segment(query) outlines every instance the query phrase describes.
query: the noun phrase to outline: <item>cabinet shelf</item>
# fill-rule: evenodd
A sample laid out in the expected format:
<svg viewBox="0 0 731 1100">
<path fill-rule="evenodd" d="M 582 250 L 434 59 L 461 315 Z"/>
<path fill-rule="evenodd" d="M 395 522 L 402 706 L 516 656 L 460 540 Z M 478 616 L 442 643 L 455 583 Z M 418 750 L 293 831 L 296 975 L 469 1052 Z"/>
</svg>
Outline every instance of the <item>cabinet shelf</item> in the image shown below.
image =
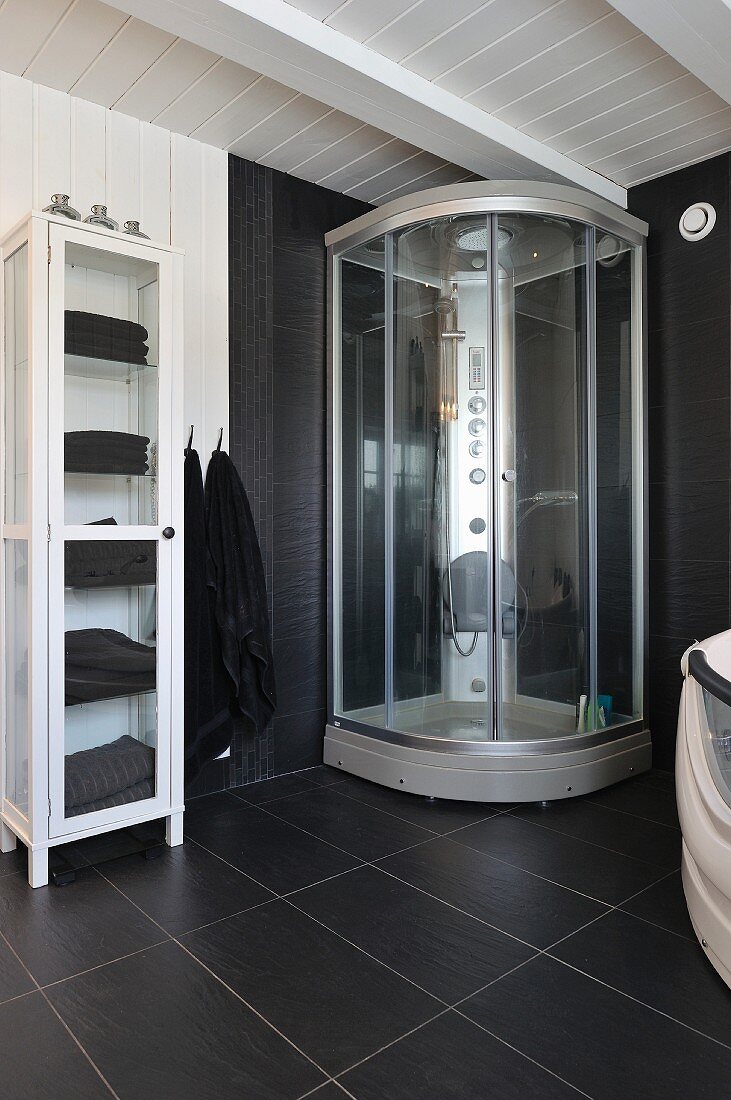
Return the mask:
<svg viewBox="0 0 731 1100">
<path fill-rule="evenodd" d="M 64 355 L 65 365 L 65 373 L 72 376 L 94 378 L 102 380 L 127 381 L 133 377 L 138 378 L 148 373 L 158 369 L 156 364 L 146 363 L 142 364 L 110 359 L 79 355 L 65 351 Z"/>
<path fill-rule="evenodd" d="M 85 477 L 100 478 L 117 477 L 126 479 L 135 478 L 140 478 L 155 479 L 157 476 L 157 472 L 149 471 L 145 473 L 112 471 L 108 472 L 96 471 L 84 471 L 64 470 L 65 477 Z"/>
</svg>

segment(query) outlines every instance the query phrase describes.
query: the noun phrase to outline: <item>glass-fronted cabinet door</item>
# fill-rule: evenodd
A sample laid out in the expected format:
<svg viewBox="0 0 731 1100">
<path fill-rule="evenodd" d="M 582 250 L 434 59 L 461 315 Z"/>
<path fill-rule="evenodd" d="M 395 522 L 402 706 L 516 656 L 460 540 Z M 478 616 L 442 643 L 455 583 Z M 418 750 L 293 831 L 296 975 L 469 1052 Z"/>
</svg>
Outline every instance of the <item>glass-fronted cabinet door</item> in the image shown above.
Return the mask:
<svg viewBox="0 0 731 1100">
<path fill-rule="evenodd" d="M 49 281 L 49 583 L 49 779 L 52 837 L 135 816 L 142 801 L 150 811 L 170 801 L 171 579 L 175 546 L 170 507 L 172 499 L 171 439 L 172 281 L 171 256 L 142 244 L 51 223 Z"/>
</svg>

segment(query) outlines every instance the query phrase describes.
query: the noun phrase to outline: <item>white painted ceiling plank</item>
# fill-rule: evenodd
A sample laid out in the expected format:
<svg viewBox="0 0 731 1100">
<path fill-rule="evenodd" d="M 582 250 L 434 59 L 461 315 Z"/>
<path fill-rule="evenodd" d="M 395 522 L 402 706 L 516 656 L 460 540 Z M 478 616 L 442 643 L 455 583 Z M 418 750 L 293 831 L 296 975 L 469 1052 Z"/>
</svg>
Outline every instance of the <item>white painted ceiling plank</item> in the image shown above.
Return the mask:
<svg viewBox="0 0 731 1100">
<path fill-rule="evenodd" d="M 388 192 L 372 200 L 375 206 L 393 200 L 408 194 L 438 186 L 443 186 L 459 182 L 467 182 L 473 178 L 472 174 L 464 173 L 462 169 L 452 164 L 447 164 L 442 167 L 415 179 Z"/>
<path fill-rule="evenodd" d="M 562 0 L 541 15 L 528 21 L 499 41 L 487 46 L 476 55 L 436 78 L 437 84 L 462 98 L 484 85 L 486 78 L 493 80 L 549 47 L 558 43 L 605 16 L 609 10 L 605 0 L 582 0 L 578 7 L 575 0 Z"/>
<path fill-rule="evenodd" d="M 0 11 L 0 68 L 10 74 L 21 75 L 27 68 L 53 28 L 71 5 L 72 0 L 34 0 L 33 18 L 28 18 L 28 0 L 5 0 Z"/>
<path fill-rule="evenodd" d="M 317 180 L 322 185 L 343 192 L 416 155 L 420 150 L 403 142 L 393 139 L 380 148 Z"/>
<path fill-rule="evenodd" d="M 550 126 L 549 116 L 569 107 L 590 93 L 595 92 L 616 80 L 628 78 L 639 69 L 664 56 L 661 48 L 641 34 L 637 37 L 617 47 L 599 58 L 587 62 L 575 69 L 568 69 L 564 75 L 519 98 L 495 113 L 497 117 L 534 135 Z"/>
<path fill-rule="evenodd" d="M 248 131 L 245 135 L 228 146 L 228 151 L 249 160 L 258 161 L 268 153 L 282 145 L 294 135 L 301 132 L 304 128 L 321 119 L 329 110 L 326 106 L 305 96 L 299 95 L 276 111 L 264 121 Z"/>
<path fill-rule="evenodd" d="M 419 178 L 445 165 L 430 153 L 421 152 L 404 161 L 394 165 L 378 174 L 349 189 L 347 193 L 351 196 L 371 203 L 381 194 L 402 186 L 417 178 Z"/>
<path fill-rule="evenodd" d="M 456 26 L 448 27 L 443 33 L 402 61 L 405 67 L 429 80 L 435 80 L 461 66 L 472 64 L 472 68 L 479 67 L 479 58 L 487 49 L 501 46 L 508 37 L 520 28 L 528 25 L 551 9 L 565 4 L 567 0 L 494 0 L 491 4 L 481 6 L 469 17 Z M 470 91 L 485 81 L 478 76 L 464 91 Z M 479 68 L 480 75 L 490 70 Z"/>
<path fill-rule="evenodd" d="M 731 102 L 731 6 L 728 0 L 656 0 L 610 0 L 613 6 L 714 91 L 727 103 Z"/>
<path fill-rule="evenodd" d="M 196 129 L 191 135 L 200 141 L 224 148 L 241 137 L 248 131 L 268 117 L 281 106 L 294 98 L 297 92 L 267 77 L 262 76 L 246 88 L 244 92 Z"/>
<path fill-rule="evenodd" d="M 154 119 L 155 123 L 178 133 L 189 135 L 239 95 L 257 79 L 260 74 L 225 58 L 220 58 L 215 64 Z"/>
<path fill-rule="evenodd" d="M 340 8 L 344 0 L 295 0 L 287 0 L 288 4 L 294 8 L 322 21 L 329 15 Z"/>
<path fill-rule="evenodd" d="M 347 136 L 332 144 L 321 152 L 303 161 L 296 166 L 296 174 L 315 182 L 324 178 L 354 161 L 364 156 L 394 139 L 389 135 L 373 127 L 362 125 Z"/>
<path fill-rule="evenodd" d="M 149 121 L 157 117 L 216 62 L 218 56 L 194 44 L 178 38 L 140 77 L 114 104 L 115 108 L 145 121 Z"/>
<path fill-rule="evenodd" d="M 627 195 L 611 181 L 585 168 L 423 79 L 286 4 L 283 0 L 267 0 L 266 6 L 255 0 L 168 0 L 117 0 L 130 14 L 137 15 L 213 51 L 279 80 L 293 89 L 357 117 L 366 123 L 487 178 L 525 178 L 568 181 L 624 206 Z M 582 0 L 582 6 L 593 5 L 596 0 Z"/>
<path fill-rule="evenodd" d="M 541 140 L 552 140 L 555 136 L 587 123 L 613 109 L 620 110 L 623 105 L 660 87 L 685 76 L 685 71 L 675 60 L 664 54 L 660 58 L 625 73 L 573 99 L 569 98 L 563 107 L 557 107 L 522 129 Z"/>
<path fill-rule="evenodd" d="M 691 74 L 685 74 L 599 115 L 552 137 L 552 145 L 562 151 L 582 155 L 581 151 L 589 144 L 637 122 L 641 122 L 659 112 L 703 93 L 707 89 Z"/>
<path fill-rule="evenodd" d="M 72 94 L 110 108 L 175 40 L 174 36 L 132 17 L 118 32 L 71 88 Z"/>
<path fill-rule="evenodd" d="M 663 155 L 667 150 L 683 146 L 707 136 L 722 132 L 731 126 L 731 107 L 726 106 L 722 109 L 702 118 L 695 119 L 670 131 L 659 134 L 656 138 L 620 152 L 613 156 L 603 158 L 602 164 L 610 171 L 621 171 L 639 164 L 645 163 L 653 157 Z"/>
<path fill-rule="evenodd" d="M 296 173 L 298 166 L 323 153 L 333 145 L 365 126 L 362 122 L 338 111 L 333 110 L 319 121 L 312 124 L 293 136 L 271 152 L 263 155 L 260 159 L 266 166 L 290 173 Z"/>
<path fill-rule="evenodd" d="M 731 128 L 718 133 L 706 136 L 680 148 L 672 150 L 627 169 L 618 172 L 617 177 L 623 186 L 630 187 L 711 158 L 731 150 Z"/>
<path fill-rule="evenodd" d="M 616 13 L 612 13 L 575 34 L 527 59 L 507 73 L 490 81 L 468 97 L 470 102 L 496 114 L 506 105 L 565 75 L 570 69 L 589 63 L 599 70 L 601 63 L 600 58 L 608 51 L 620 46 L 638 35 L 636 29 Z"/>
<path fill-rule="evenodd" d="M 127 15 L 96 0 L 86 0 L 82 3 L 76 1 L 47 38 L 43 46 L 23 74 L 27 79 L 67 92 L 91 64 L 127 20 Z"/>
<path fill-rule="evenodd" d="M 662 137 L 679 127 L 704 118 L 728 106 L 714 92 L 706 91 L 701 94 L 606 136 L 585 146 L 573 154 L 586 163 L 598 164 L 622 151 L 646 145 L 650 142 Z"/>
<path fill-rule="evenodd" d="M 381 30 L 385 25 L 413 7 L 413 0 L 350 0 L 350 2 L 342 6 L 324 20 L 329 25 L 359 42 L 366 40 Z"/>
<path fill-rule="evenodd" d="M 413 56 L 437 38 L 456 29 L 478 10 L 496 2 L 496 0 L 452 0 L 448 3 L 424 0 L 415 4 L 397 19 L 386 25 L 383 29 L 366 40 L 369 47 L 391 60 L 400 61 Z"/>
</svg>

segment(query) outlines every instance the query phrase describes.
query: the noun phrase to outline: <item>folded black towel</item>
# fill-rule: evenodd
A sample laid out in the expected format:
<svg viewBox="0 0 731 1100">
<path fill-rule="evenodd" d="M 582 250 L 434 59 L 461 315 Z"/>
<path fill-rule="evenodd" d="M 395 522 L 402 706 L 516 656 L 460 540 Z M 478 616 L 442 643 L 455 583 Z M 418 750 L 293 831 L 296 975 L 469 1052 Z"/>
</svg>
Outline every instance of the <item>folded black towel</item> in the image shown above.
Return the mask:
<svg viewBox="0 0 731 1100">
<path fill-rule="evenodd" d="M 107 461 L 92 462 L 82 459 L 75 460 L 67 458 L 65 464 L 65 472 L 76 473 L 86 473 L 115 474 L 132 476 L 143 475 L 147 473 L 149 468 L 146 462 L 136 462 L 129 460 L 119 462 Z"/>
<path fill-rule="evenodd" d="M 113 742 L 71 754 L 65 758 L 65 804 L 67 812 L 71 809 L 109 798 L 154 778 L 155 764 L 155 750 L 126 734 Z M 112 801 L 111 805 L 120 804 Z"/>
<path fill-rule="evenodd" d="M 150 437 L 115 431 L 103 430 L 65 431 L 65 446 L 67 450 L 70 448 L 87 453 L 87 449 L 104 446 L 112 449 L 114 453 L 126 453 L 130 451 L 141 450 L 145 451 L 150 442 Z"/>
<path fill-rule="evenodd" d="M 136 365 L 147 365 L 147 344 L 133 345 L 124 343 L 110 342 L 102 339 L 93 341 L 89 339 L 82 341 L 67 338 L 65 342 L 65 354 L 108 360 Z"/>
<path fill-rule="evenodd" d="M 81 540 L 65 542 L 65 585 L 79 588 L 90 588 L 126 585 L 135 586 L 156 583 L 156 546 L 154 542 L 122 541 L 106 542 Z"/>
<path fill-rule="evenodd" d="M 65 632 L 65 693 L 67 705 L 138 694 L 154 690 L 156 682 L 156 649 L 135 641 L 115 630 L 98 627 Z"/>
<path fill-rule="evenodd" d="M 120 318 L 80 311 L 65 310 L 65 333 L 84 334 L 89 333 L 112 336 L 145 342 L 149 338 L 148 330 L 141 324 Z"/>
</svg>

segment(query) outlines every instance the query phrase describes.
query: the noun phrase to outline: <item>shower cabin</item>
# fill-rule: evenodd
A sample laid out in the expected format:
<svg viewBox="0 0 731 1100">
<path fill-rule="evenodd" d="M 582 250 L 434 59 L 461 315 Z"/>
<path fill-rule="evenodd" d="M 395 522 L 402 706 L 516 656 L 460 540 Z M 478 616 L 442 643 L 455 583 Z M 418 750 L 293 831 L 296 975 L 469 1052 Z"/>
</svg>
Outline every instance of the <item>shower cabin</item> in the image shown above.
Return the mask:
<svg viewBox="0 0 731 1100">
<path fill-rule="evenodd" d="M 384 785 L 428 796 L 489 801 L 542 800 L 581 795 L 650 767 L 650 739 L 644 716 L 646 578 L 643 500 L 643 307 L 645 223 L 594 195 L 563 186 L 510 181 L 443 187 L 396 200 L 329 234 L 330 301 L 329 710 L 324 752 L 326 763 Z"/>
</svg>

